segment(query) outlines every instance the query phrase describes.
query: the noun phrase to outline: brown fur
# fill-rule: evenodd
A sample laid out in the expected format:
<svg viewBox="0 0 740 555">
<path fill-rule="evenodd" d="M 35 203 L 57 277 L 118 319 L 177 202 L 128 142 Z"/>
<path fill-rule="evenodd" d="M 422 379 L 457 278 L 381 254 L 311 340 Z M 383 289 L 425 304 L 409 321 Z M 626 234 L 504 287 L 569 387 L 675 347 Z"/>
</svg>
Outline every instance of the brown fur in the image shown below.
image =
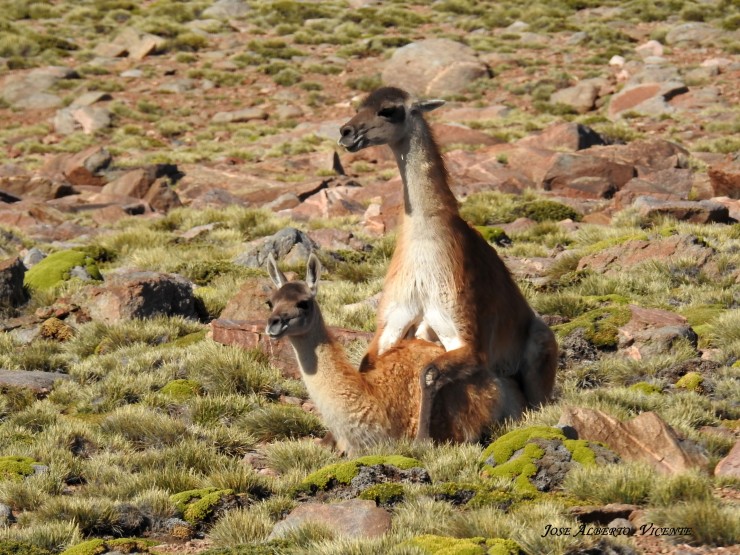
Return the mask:
<svg viewBox="0 0 740 555">
<path fill-rule="evenodd" d="M 361 366 L 362 371 L 371 367 L 382 352 L 403 337 L 414 336 L 437 337 L 449 348 L 422 372 L 422 386 L 427 404 L 446 383 L 469 379 L 484 368 L 487 375 L 510 376 L 518 380 L 529 405 L 536 406 L 547 401 L 553 389 L 557 359 L 557 345 L 553 334 L 531 309 L 494 249 L 460 217 L 456 200 L 450 189 L 443 158 L 422 113 L 442 105 L 440 101 L 415 102 L 404 90 L 387 87 L 370 94 L 353 118 L 342 127 L 340 143 L 353 152 L 374 145 L 387 144 L 395 154 L 404 184 L 404 215 L 397 245 L 385 281 L 382 300 L 379 307 L 377 331 Z"/>
<path fill-rule="evenodd" d="M 312 255 L 310 259 L 307 282 L 287 282 L 272 259 L 268 262 L 271 275 L 280 288 L 271 298 L 273 309 L 267 325 L 267 333 L 274 337 L 287 336 L 294 348 L 309 395 L 316 404 L 327 427 L 334 436 L 340 449 L 352 455 L 387 438 L 413 438 L 418 436 L 422 394 L 419 377 L 422 368 L 444 352 L 443 348 L 430 342 L 414 339 L 404 340 L 375 360 L 374 365 L 361 374 L 350 364 L 343 349 L 331 336 L 325 325 L 315 297 L 319 268 L 318 260 Z M 518 417 L 524 404 L 519 388 L 512 380 L 495 378 L 486 373 L 479 373 L 469 378 L 442 387 L 435 397 L 430 414 L 434 440 L 460 442 L 477 440 L 492 423 L 508 417 Z"/>
</svg>

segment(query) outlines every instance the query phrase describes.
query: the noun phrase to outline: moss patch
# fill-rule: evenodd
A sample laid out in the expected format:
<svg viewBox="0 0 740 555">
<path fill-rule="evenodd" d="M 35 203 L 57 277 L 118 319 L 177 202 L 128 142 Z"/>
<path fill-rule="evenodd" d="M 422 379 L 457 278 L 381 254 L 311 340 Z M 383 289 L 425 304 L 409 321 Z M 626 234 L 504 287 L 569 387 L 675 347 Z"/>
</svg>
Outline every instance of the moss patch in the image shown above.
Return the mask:
<svg viewBox="0 0 740 555">
<path fill-rule="evenodd" d="M 520 546 L 512 540 L 497 538 L 486 539 L 481 537 L 467 538 L 457 538 L 434 535 L 422 535 L 401 544 L 420 548 L 425 553 L 436 555 L 518 555 L 523 552 Z"/>
<path fill-rule="evenodd" d="M 33 464 L 40 464 L 32 458 L 17 456 L 4 456 L 0 458 L 0 480 L 9 480 L 20 481 L 25 477 L 34 474 Z"/>
<path fill-rule="evenodd" d="M 40 336 L 45 339 L 50 339 L 62 342 L 74 338 L 74 329 L 63 321 L 55 317 L 52 317 L 43 322 L 39 331 Z"/>
<path fill-rule="evenodd" d="M 13 541 L 11 540 L 0 540 L 0 555 L 51 555 L 52 552 L 29 543 Z"/>
<path fill-rule="evenodd" d="M 79 266 L 84 268 L 93 279 L 102 281 L 102 276 L 93 258 L 84 252 L 76 250 L 68 250 L 53 253 L 31 268 L 25 275 L 24 284 L 31 289 L 44 290 L 51 289 L 63 281 L 70 279 L 70 273 L 73 268 Z"/>
<path fill-rule="evenodd" d="M 449 482 L 435 484 L 431 489 L 431 493 L 436 500 L 442 500 L 457 505 L 465 505 L 471 508 L 487 507 L 494 506 L 504 510 L 508 509 L 514 503 L 527 499 L 532 499 L 532 492 L 509 492 L 490 488 L 484 484 Z"/>
<path fill-rule="evenodd" d="M 332 464 L 325 467 L 311 474 L 300 483 L 296 491 L 305 491 L 314 492 L 318 490 L 326 490 L 337 484 L 350 484 L 351 480 L 357 475 L 360 467 L 365 466 L 388 465 L 404 470 L 417 467 L 424 467 L 421 462 L 412 458 L 396 455 L 386 456 L 372 455 L 345 462 Z"/>
<path fill-rule="evenodd" d="M 704 378 L 700 373 L 693 371 L 687 373 L 676 382 L 675 385 L 678 388 L 689 390 L 689 391 L 702 392 L 702 386 Z"/>
<path fill-rule="evenodd" d="M 200 394 L 202 390 L 201 384 L 195 380 L 181 379 L 169 381 L 160 391 L 161 393 L 177 401 L 185 401 Z"/>
<path fill-rule="evenodd" d="M 662 394 L 662 389 L 656 385 L 645 382 L 639 382 L 630 386 L 628 389 L 641 392 L 647 395 L 656 394 Z"/>
<path fill-rule="evenodd" d="M 105 553 L 109 551 L 116 551 L 124 553 L 150 553 L 149 548 L 159 543 L 150 540 L 123 538 L 110 540 L 94 539 L 86 541 L 71 547 L 63 551 L 61 555 L 96 555 Z"/>
<path fill-rule="evenodd" d="M 501 246 L 511 244 L 511 240 L 505 232 L 504 230 L 499 227 L 491 226 L 475 226 L 475 228 L 488 243 L 490 243 Z"/>
<path fill-rule="evenodd" d="M 618 345 L 618 331 L 620 327 L 628 323 L 631 317 L 631 310 L 626 306 L 612 304 L 608 306 L 595 309 L 579 316 L 570 322 L 552 327 L 554 331 L 563 339 L 578 329 L 583 329 L 585 338 L 597 348 L 612 349 Z"/>
<path fill-rule="evenodd" d="M 359 499 L 363 499 L 375 501 L 379 505 L 389 505 L 397 503 L 403 500 L 405 492 L 403 485 L 395 483 L 380 483 L 366 489 L 359 495 Z"/>
<path fill-rule="evenodd" d="M 514 210 L 516 217 L 525 217 L 538 222 L 551 221 L 560 221 L 568 219 L 576 221 L 580 220 L 581 216 L 577 211 L 570 207 L 561 203 L 549 200 L 534 200 L 525 203 Z"/>
<path fill-rule="evenodd" d="M 183 515 L 184 519 L 192 524 L 198 523 L 208 518 L 215 510 L 221 500 L 228 495 L 233 495 L 233 490 L 229 489 L 220 489 L 213 487 L 185 491 L 175 494 L 169 497 Z"/>
<path fill-rule="evenodd" d="M 175 347 L 181 348 L 188 347 L 205 339 L 208 330 L 202 330 L 200 331 L 194 332 L 178 338 L 170 342 L 165 344 L 164 346 Z"/>
</svg>

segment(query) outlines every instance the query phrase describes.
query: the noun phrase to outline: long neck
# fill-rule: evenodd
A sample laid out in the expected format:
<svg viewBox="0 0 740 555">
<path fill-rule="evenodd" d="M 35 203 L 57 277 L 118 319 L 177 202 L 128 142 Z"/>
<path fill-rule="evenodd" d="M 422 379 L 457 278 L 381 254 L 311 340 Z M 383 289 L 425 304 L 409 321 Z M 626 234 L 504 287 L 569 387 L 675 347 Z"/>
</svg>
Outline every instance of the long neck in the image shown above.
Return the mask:
<svg viewBox="0 0 740 555">
<path fill-rule="evenodd" d="M 342 347 L 332 338 L 327 328 L 319 310 L 314 317 L 318 319 L 307 333 L 289 337 L 309 393 L 312 397 L 328 384 L 341 385 L 346 382 L 353 384 L 362 380 L 361 374 L 351 366 Z"/>
<path fill-rule="evenodd" d="M 412 116 L 409 133 L 399 142 L 391 145 L 403 180 L 405 212 L 408 216 L 431 216 L 442 212 L 457 211 L 457 202 L 448 185 L 448 177 L 444 162 L 427 123 L 422 116 Z"/>
</svg>

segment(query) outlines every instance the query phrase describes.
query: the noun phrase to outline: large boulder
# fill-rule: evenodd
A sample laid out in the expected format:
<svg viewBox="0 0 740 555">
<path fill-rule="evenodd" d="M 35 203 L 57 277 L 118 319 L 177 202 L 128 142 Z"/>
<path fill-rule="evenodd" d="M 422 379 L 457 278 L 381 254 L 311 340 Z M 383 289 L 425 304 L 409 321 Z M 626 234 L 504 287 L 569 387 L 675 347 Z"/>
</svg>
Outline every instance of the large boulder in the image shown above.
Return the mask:
<svg viewBox="0 0 740 555">
<path fill-rule="evenodd" d="M 708 174 L 713 191 L 715 196 L 725 196 L 734 199 L 740 199 L 740 157 L 734 160 L 712 165 L 708 170 Z"/>
<path fill-rule="evenodd" d="M 414 94 L 424 96 L 443 96 L 461 92 L 475 80 L 489 75 L 489 69 L 477 56 L 473 49 L 461 43 L 448 39 L 428 39 L 411 43 L 396 50 L 383 69 L 382 78 L 384 84 L 402 88 Z"/>
<path fill-rule="evenodd" d="M 85 293 L 87 300 L 83 305 L 93 319 L 106 322 L 116 322 L 124 319 L 147 318 L 157 315 L 179 315 L 195 319 L 198 315 L 191 282 L 179 275 L 147 271 L 128 270 L 108 275 L 104 285 L 90 288 Z"/>
<path fill-rule="evenodd" d="M 621 91 L 612 96 L 608 110 L 608 116 L 612 119 L 617 119 L 628 113 L 633 112 L 649 116 L 658 116 L 675 112 L 675 108 L 667 102 L 676 96 L 688 92 L 686 85 L 679 81 L 669 81 L 667 82 L 656 82 L 639 84 L 626 87 Z"/>
<path fill-rule="evenodd" d="M 564 196 L 588 199 L 610 198 L 626 184 L 634 175 L 635 171 L 633 166 L 615 162 L 599 157 L 586 154 L 559 153 L 555 155 L 551 165 L 543 179 L 542 185 L 544 189 Z"/>
<path fill-rule="evenodd" d="M 703 224 L 712 223 L 731 223 L 728 207 L 721 203 L 708 200 L 695 201 L 683 200 L 662 200 L 647 196 L 639 196 L 632 205 L 638 210 L 640 215 L 648 219 L 652 219 L 664 216 L 669 216 L 681 221 Z"/>
<path fill-rule="evenodd" d="M 269 253 L 279 260 L 289 257 L 290 261 L 297 263 L 304 263 L 316 246 L 307 234 L 295 228 L 288 227 L 281 230 L 272 236 L 257 241 L 251 249 L 235 258 L 234 263 L 240 265 L 255 268 L 262 268 L 266 263 Z"/>
</svg>

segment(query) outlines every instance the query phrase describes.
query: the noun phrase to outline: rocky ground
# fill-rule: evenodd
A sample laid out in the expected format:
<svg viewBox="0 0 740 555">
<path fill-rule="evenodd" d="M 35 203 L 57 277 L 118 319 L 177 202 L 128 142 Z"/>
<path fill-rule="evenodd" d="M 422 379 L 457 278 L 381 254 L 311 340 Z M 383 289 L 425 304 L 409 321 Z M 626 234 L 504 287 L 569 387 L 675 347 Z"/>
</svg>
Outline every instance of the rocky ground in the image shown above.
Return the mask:
<svg viewBox="0 0 740 555">
<path fill-rule="evenodd" d="M 740 11 L 734 1 L 618 2 L 372 2 L 106 0 L 42 3 L 0 2 L 0 466 L 0 553 L 651 553 L 738 553 L 740 314 Z M 470 446 L 387 444 L 351 462 L 316 442 L 325 430 L 298 377 L 291 349 L 262 335 L 269 283 L 262 268 L 269 252 L 300 277 L 309 251 L 317 252 L 328 274 L 319 298 L 326 317 L 354 360 L 358 360 L 371 334 L 402 200 L 396 164 L 387 148 L 348 154 L 337 147 L 338 130 L 362 95 L 383 83 L 401 86 L 419 95 L 448 101 L 430 117 L 465 218 L 495 246 L 531 303 L 559 336 L 561 357 L 556 399 L 550 406 L 492 430 L 490 443 Z"/>
</svg>

